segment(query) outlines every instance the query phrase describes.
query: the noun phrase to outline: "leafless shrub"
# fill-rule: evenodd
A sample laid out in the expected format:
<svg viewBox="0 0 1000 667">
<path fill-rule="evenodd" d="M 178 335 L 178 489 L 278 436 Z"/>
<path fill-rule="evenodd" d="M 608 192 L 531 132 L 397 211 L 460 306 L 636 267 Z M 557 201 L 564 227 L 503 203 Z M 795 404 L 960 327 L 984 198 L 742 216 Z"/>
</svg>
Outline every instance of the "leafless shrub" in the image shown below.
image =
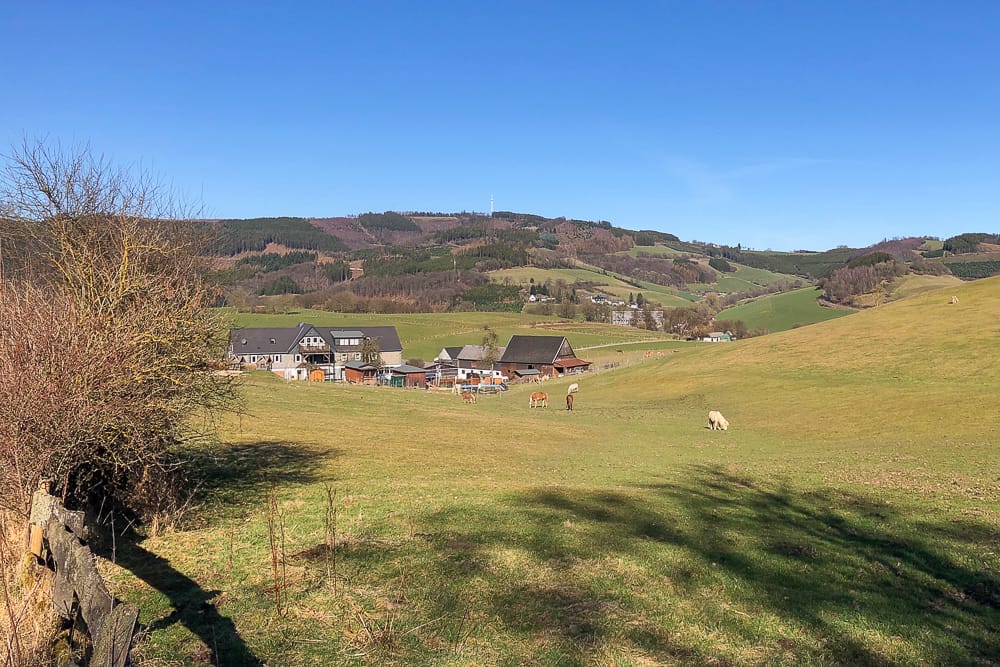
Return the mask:
<svg viewBox="0 0 1000 667">
<path fill-rule="evenodd" d="M 114 168 L 85 149 L 70 150 L 27 142 L 13 151 L 0 173 L 0 236 L 3 276 L 0 293 L 0 503 L 24 516 L 40 479 L 49 479 L 67 503 L 81 505 L 91 496 L 103 496 L 147 518 L 179 506 L 178 493 L 183 486 L 172 455 L 178 444 L 210 432 L 213 415 L 236 404 L 233 380 L 212 371 L 207 362 L 222 355 L 226 325 L 208 309 L 216 295 L 201 279 L 196 239 L 189 234 L 160 187 L 143 173 Z"/>
</svg>

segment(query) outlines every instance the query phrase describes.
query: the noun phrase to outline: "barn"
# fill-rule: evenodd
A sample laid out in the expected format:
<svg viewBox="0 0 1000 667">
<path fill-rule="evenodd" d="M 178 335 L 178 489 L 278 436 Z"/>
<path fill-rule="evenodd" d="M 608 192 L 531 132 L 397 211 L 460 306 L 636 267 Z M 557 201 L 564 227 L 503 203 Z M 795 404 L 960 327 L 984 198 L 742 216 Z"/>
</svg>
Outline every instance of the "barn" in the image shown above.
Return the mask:
<svg viewBox="0 0 1000 667">
<path fill-rule="evenodd" d="M 545 336 L 513 335 L 508 343 L 499 361 L 500 370 L 505 375 L 513 377 L 518 375 L 518 371 L 536 370 L 543 375 L 555 376 L 582 372 L 590 369 L 591 362 L 579 359 L 565 336 Z"/>
<path fill-rule="evenodd" d="M 406 364 L 390 369 L 390 385 L 402 387 L 425 387 L 427 380 L 425 369 Z"/>
<path fill-rule="evenodd" d="M 375 385 L 377 382 L 378 369 L 374 366 L 366 362 L 360 361 L 350 361 L 345 364 L 344 369 L 344 380 L 349 383 L 354 384 L 364 384 Z"/>
</svg>

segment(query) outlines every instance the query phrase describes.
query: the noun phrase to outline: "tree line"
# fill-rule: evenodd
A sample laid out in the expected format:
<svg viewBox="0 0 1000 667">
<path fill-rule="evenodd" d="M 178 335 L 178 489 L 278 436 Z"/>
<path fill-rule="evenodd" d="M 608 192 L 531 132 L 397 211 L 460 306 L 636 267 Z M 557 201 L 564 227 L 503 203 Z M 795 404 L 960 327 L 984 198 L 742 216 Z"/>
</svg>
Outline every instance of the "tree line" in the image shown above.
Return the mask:
<svg viewBox="0 0 1000 667">
<path fill-rule="evenodd" d="M 341 240 L 311 224 L 304 218 L 280 217 L 274 218 L 230 219 L 217 221 L 216 238 L 210 247 L 212 254 L 221 255 L 233 255 L 243 252 L 259 252 L 265 250 L 268 243 L 277 243 L 292 248 L 333 252 L 346 251 L 347 247 Z"/>
</svg>

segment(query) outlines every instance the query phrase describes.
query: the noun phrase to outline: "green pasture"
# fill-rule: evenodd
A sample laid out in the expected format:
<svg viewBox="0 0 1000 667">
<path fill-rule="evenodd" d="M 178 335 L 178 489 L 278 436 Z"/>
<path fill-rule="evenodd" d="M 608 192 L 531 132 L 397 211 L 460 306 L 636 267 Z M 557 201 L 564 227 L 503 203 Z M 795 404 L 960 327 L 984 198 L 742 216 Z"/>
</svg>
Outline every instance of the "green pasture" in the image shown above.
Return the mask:
<svg viewBox="0 0 1000 667">
<path fill-rule="evenodd" d="M 849 309 L 837 309 L 820 306 L 816 300 L 821 292 L 818 288 L 809 287 L 788 292 L 765 296 L 725 309 L 716 315 L 716 320 L 743 320 L 750 329 L 765 329 L 771 332 L 787 330 L 799 325 L 811 324 L 838 318 L 856 311 Z"/>
<path fill-rule="evenodd" d="M 640 287 L 630 284 L 611 274 L 604 274 L 597 268 L 580 263 L 580 268 L 566 269 L 541 269 L 533 267 L 519 267 L 494 271 L 489 274 L 494 281 L 501 282 L 508 281 L 527 287 L 533 277 L 536 284 L 541 284 L 548 280 L 555 282 L 562 279 L 569 287 L 578 281 L 594 283 L 599 291 L 613 295 L 623 300 L 627 300 L 629 295 L 641 292 L 647 297 L 668 307 L 686 306 L 699 297 L 680 292 L 676 289 L 639 280 Z"/>
<path fill-rule="evenodd" d="M 896 279 L 890 289 L 889 299 L 898 300 L 909 298 L 930 291 L 937 290 L 962 284 L 963 280 L 951 275 L 943 275 L 939 276 L 916 274 L 908 274 Z"/>
<path fill-rule="evenodd" d="M 395 326 L 403 346 L 403 359 L 416 357 L 431 361 L 444 347 L 481 343 L 485 325 L 497 332 L 500 345 L 505 345 L 511 335 L 566 335 L 573 347 L 607 346 L 669 340 L 667 334 L 607 324 L 566 320 L 555 317 L 510 313 L 489 312 L 397 314 L 349 314 L 303 309 L 285 314 L 262 314 L 240 313 L 232 315 L 234 326 L 249 327 L 285 327 L 307 322 L 314 325 L 347 328 L 351 326 Z"/>
<path fill-rule="evenodd" d="M 737 269 L 733 272 L 720 273 L 719 278 L 715 283 L 689 284 L 687 288 L 691 291 L 719 291 L 728 293 L 749 291 L 753 288 L 770 285 L 782 280 L 795 280 L 796 277 L 732 263 L 730 264 Z"/>
<path fill-rule="evenodd" d="M 945 264 L 960 263 L 995 261 L 1000 261 L 1000 252 L 992 251 L 986 252 L 968 253 L 957 255 L 950 255 L 942 260 Z"/>
<path fill-rule="evenodd" d="M 635 246 L 626 251 L 622 251 L 616 254 L 625 254 L 636 258 L 640 253 L 649 255 L 669 257 L 684 256 L 688 256 L 692 254 L 662 245 L 656 246 Z"/>
<path fill-rule="evenodd" d="M 111 584 L 118 595 L 141 606 L 145 632 L 136 657 L 156 665 L 995 665 L 1000 654 L 1000 455 L 996 397 L 1000 395 L 1000 278 L 958 285 L 832 321 L 730 344 L 675 344 L 676 350 L 584 376 L 525 386 L 469 404 L 446 392 L 283 382 L 264 373 L 246 377 L 247 414 L 225 423 L 222 443 L 193 452 L 199 492 L 180 526 L 159 536 L 121 542 Z M 732 425 L 726 433 L 706 429 L 706 413 L 721 409 Z M 528 394 L 542 388 L 551 398 L 548 408 L 528 409 Z M 563 408 L 566 386 L 575 379 L 581 386 L 572 413 Z"/>
</svg>

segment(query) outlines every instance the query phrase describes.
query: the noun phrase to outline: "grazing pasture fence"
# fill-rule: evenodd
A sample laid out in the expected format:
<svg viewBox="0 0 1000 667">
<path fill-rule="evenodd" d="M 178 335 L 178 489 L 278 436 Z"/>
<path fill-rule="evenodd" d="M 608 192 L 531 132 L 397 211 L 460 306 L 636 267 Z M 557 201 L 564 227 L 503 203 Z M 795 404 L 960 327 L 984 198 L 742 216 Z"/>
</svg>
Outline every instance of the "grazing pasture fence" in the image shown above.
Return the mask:
<svg viewBox="0 0 1000 667">
<path fill-rule="evenodd" d="M 95 564 L 95 556 L 86 544 L 87 534 L 83 512 L 67 510 L 56 497 L 50 495 L 44 487 L 34 494 L 31 508 L 29 548 L 32 554 L 53 569 L 52 602 L 55 611 L 65 620 L 74 621 L 81 616 L 90 634 L 93 650 L 89 664 L 94 667 L 122 667 L 126 665 L 139 610 L 136 606 L 119 602 L 109 592 Z M 60 667 L 71 667 L 75 662 L 63 662 Z"/>
</svg>

